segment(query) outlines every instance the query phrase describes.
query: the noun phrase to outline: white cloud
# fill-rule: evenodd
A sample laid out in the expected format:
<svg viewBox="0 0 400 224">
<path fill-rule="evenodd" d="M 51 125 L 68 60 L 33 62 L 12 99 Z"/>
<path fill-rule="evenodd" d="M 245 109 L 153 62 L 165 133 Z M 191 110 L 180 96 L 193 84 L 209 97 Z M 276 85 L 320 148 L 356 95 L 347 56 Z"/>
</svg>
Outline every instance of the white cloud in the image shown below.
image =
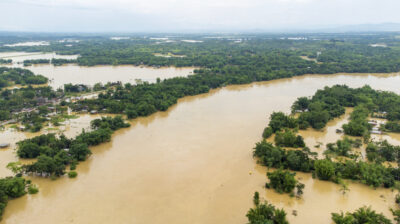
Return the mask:
<svg viewBox="0 0 400 224">
<path fill-rule="evenodd" d="M 77 30 L 86 30 L 86 27 L 105 31 L 116 28 L 129 31 L 136 31 L 148 27 L 155 29 L 217 29 L 221 28 L 232 29 L 259 29 L 285 27 L 305 27 L 318 25 L 396 22 L 400 22 L 400 15 L 397 11 L 400 7 L 400 1 L 396 0 L 275 0 L 0 0 L 0 19 L 10 22 L 6 26 L 17 27 L 24 27 L 38 29 L 40 23 L 47 20 L 48 28 L 56 27 L 61 30 L 71 29 L 75 26 Z M 23 16 L 15 20 L 7 19 L 19 14 Z M 51 21 L 48 20 L 51 14 Z"/>
</svg>

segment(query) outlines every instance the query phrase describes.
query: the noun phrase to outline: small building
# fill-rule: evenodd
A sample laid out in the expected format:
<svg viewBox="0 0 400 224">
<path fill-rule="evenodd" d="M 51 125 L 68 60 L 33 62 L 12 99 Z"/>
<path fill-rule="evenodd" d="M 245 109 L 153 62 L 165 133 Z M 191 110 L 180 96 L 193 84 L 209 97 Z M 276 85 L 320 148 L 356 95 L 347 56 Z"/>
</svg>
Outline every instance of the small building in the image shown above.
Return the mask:
<svg viewBox="0 0 400 224">
<path fill-rule="evenodd" d="M 371 131 L 372 134 L 382 134 L 382 130 L 381 132 L 378 127 L 373 127 Z"/>
<path fill-rule="evenodd" d="M 91 109 L 90 114 L 97 114 L 98 113 L 97 110 L 92 110 Z"/>
</svg>

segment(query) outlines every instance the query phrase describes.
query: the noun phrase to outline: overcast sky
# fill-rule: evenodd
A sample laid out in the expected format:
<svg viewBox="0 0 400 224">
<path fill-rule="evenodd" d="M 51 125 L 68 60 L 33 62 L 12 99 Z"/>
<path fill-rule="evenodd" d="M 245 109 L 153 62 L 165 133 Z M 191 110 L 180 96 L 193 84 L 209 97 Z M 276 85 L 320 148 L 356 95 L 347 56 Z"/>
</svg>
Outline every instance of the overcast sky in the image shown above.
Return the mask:
<svg viewBox="0 0 400 224">
<path fill-rule="evenodd" d="M 320 28 L 324 27 L 357 24 L 400 23 L 400 0 L 0 0 L 0 30 L 17 31 L 77 32 L 142 32 L 195 31 L 231 31 Z"/>
</svg>

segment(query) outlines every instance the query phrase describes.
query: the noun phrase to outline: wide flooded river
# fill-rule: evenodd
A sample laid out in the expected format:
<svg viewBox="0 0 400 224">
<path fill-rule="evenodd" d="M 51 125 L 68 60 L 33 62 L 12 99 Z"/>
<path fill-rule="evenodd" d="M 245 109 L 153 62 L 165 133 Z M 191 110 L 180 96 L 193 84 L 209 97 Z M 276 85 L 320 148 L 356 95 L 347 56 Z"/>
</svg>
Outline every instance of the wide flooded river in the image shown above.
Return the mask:
<svg viewBox="0 0 400 224">
<path fill-rule="evenodd" d="M 184 77 L 193 74 L 194 67 L 184 67 L 180 68 L 172 67 L 164 67 L 156 68 L 144 66 L 123 65 L 113 66 L 109 65 L 99 66 L 79 66 L 75 64 L 71 64 L 60 66 L 56 66 L 49 64 L 39 64 L 26 67 L 21 64 L 24 60 L 33 59 L 50 59 L 55 58 L 72 59 L 76 59 L 79 55 L 59 55 L 54 53 L 6 52 L 0 52 L 0 58 L 13 60 L 13 64 L 9 66 L 25 68 L 30 70 L 36 74 L 40 74 L 50 79 L 49 85 L 56 89 L 63 86 L 68 83 L 77 84 L 93 85 L 100 82 L 104 84 L 108 82 L 115 82 L 120 81 L 124 83 L 130 83 L 135 84 L 139 80 L 152 83 L 156 82 L 157 78 L 164 79 L 175 77 Z"/>
<path fill-rule="evenodd" d="M 339 191 L 339 186 L 332 183 L 312 179 L 310 174 L 297 173 L 306 186 L 302 199 L 291 198 L 263 188 L 266 181 L 266 168 L 258 165 L 252 157 L 252 149 L 255 143 L 260 140 L 262 131 L 267 124 L 269 115 L 274 111 L 290 112 L 290 106 L 298 96 L 312 96 L 317 89 L 336 84 L 346 84 L 352 87 L 360 87 L 366 84 L 378 89 L 400 92 L 400 74 L 380 74 L 373 75 L 363 74 L 311 75 L 245 85 L 230 86 L 197 96 L 183 98 L 174 106 L 165 112 L 160 112 L 148 117 L 134 120 L 130 128 L 116 131 L 111 142 L 92 148 L 93 154 L 87 161 L 80 164 L 77 169 L 79 176 L 75 179 L 61 178 L 55 181 L 41 178 L 32 178 L 41 190 L 38 195 L 29 195 L 10 201 L 3 217 L 3 223 L 17 224 L 26 223 L 34 224 L 73 223 L 105 224 L 112 223 L 175 223 L 179 224 L 194 223 L 246 223 L 245 213 L 252 205 L 252 198 L 254 191 L 259 191 L 262 197 L 277 206 L 286 209 L 290 223 L 330 223 L 331 212 L 352 211 L 364 205 L 370 205 L 374 209 L 391 217 L 389 208 L 394 206 L 394 195 L 397 193 L 387 189 L 373 189 L 363 185 L 354 183 L 349 185 L 350 191 L 344 196 Z M 331 134 L 331 128 L 344 121 L 345 117 L 331 122 L 327 131 L 305 136 L 307 143 L 312 144 Z M 292 215 L 293 210 L 297 210 L 297 216 Z M 330 137 L 333 140 L 340 137 Z"/>
</svg>

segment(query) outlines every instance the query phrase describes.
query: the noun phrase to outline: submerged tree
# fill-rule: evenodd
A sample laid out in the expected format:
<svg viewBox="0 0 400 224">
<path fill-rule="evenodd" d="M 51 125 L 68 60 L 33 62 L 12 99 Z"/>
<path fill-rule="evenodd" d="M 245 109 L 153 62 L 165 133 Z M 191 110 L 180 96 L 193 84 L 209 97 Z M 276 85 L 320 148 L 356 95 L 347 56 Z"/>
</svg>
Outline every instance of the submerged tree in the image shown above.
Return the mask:
<svg viewBox="0 0 400 224">
<path fill-rule="evenodd" d="M 276 209 L 273 205 L 266 202 L 260 203 L 259 200 L 255 200 L 256 196 L 259 192 L 255 192 L 253 200 L 255 207 L 250 209 L 247 213 L 246 215 L 250 224 L 288 224 L 288 222 L 286 218 L 286 212 L 282 209 Z"/>
</svg>

